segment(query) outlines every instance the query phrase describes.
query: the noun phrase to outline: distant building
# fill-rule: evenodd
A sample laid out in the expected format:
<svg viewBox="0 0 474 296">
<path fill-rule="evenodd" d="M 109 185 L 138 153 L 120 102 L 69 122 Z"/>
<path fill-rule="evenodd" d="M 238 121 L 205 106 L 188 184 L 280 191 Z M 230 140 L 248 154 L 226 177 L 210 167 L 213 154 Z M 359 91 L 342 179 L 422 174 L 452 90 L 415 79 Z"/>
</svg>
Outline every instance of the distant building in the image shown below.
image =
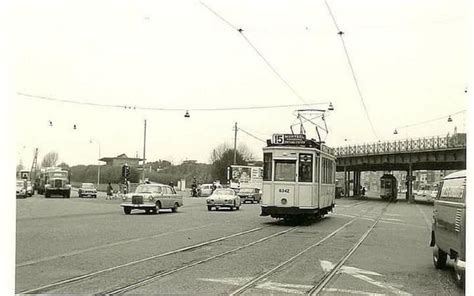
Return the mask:
<svg viewBox="0 0 474 296">
<path fill-rule="evenodd" d="M 121 166 L 125 164 L 127 164 L 131 167 L 137 167 L 139 166 L 139 162 L 143 160 L 140 158 L 131 158 L 129 157 L 125 154 L 121 154 L 115 157 L 104 157 L 98 160 L 105 162 L 107 166 Z"/>
</svg>

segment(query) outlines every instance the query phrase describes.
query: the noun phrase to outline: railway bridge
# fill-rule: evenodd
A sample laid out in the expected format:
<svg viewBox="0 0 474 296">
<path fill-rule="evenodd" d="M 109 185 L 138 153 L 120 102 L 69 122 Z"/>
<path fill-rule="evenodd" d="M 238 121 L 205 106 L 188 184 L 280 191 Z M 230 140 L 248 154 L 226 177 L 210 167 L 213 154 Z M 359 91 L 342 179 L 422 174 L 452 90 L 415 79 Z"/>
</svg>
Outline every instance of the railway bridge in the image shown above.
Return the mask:
<svg viewBox="0 0 474 296">
<path fill-rule="evenodd" d="M 354 195 L 359 195 L 361 171 L 407 171 L 407 199 L 413 202 L 413 190 L 412 181 L 414 180 L 413 173 L 414 170 L 457 170 L 466 169 L 466 133 L 458 133 L 452 135 L 421 138 L 416 138 L 385 142 L 380 142 L 367 144 L 343 146 L 335 148 L 335 152 L 337 157 L 336 168 L 336 172 L 344 172 L 345 195 L 347 196 L 349 192 L 349 182 L 352 175 Z"/>
</svg>

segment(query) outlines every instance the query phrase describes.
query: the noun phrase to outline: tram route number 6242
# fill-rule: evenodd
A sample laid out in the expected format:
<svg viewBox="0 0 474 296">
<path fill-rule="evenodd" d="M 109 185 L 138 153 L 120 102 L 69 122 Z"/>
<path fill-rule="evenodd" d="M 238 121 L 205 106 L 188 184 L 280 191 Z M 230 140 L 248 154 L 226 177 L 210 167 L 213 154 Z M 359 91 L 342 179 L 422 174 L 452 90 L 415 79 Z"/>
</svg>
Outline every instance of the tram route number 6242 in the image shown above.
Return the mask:
<svg viewBox="0 0 474 296">
<path fill-rule="evenodd" d="M 290 189 L 288 189 L 280 188 L 279 191 L 279 193 L 290 193 Z"/>
</svg>

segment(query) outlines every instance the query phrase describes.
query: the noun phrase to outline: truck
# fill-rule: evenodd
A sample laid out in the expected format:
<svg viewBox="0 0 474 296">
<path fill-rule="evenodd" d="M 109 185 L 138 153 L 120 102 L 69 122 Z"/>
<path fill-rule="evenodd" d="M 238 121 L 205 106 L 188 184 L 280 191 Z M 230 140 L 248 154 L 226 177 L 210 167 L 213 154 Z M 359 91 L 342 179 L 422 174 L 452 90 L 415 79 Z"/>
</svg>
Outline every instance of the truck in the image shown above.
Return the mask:
<svg viewBox="0 0 474 296">
<path fill-rule="evenodd" d="M 49 167 L 41 170 L 39 180 L 38 194 L 44 194 L 45 198 L 49 198 L 53 195 L 59 195 L 65 198 L 70 198 L 71 191 L 71 187 L 69 177 L 69 172 L 58 167 Z"/>
</svg>

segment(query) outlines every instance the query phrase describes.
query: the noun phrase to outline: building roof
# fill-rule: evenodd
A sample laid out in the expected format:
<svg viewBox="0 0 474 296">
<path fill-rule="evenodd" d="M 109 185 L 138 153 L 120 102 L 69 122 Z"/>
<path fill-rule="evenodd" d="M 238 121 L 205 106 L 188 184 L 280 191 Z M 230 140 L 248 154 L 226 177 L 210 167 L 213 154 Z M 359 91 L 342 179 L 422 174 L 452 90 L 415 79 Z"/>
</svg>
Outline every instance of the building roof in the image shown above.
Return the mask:
<svg viewBox="0 0 474 296">
<path fill-rule="evenodd" d="M 114 157 L 104 157 L 99 159 L 99 161 L 108 161 L 117 159 L 128 160 L 136 160 L 141 161 L 144 159 L 140 158 L 134 158 L 126 157 L 128 156 L 124 153 Z"/>
</svg>

